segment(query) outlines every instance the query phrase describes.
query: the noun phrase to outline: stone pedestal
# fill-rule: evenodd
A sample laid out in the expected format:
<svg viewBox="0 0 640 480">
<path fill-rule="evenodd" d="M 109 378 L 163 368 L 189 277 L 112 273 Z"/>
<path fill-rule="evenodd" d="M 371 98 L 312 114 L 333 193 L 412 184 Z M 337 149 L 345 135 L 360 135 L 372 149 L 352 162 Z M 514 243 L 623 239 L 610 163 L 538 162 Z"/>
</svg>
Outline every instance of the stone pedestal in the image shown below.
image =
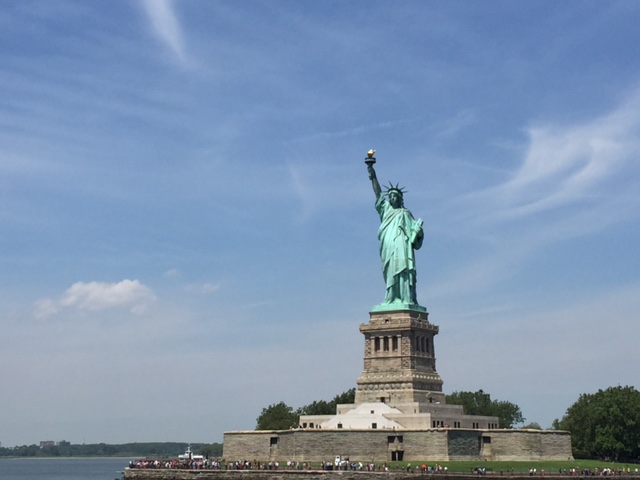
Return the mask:
<svg viewBox="0 0 640 480">
<path fill-rule="evenodd" d="M 383 402 L 403 410 L 402 406 L 412 404 L 445 403 L 445 396 L 442 390 L 442 381 L 436 370 L 436 361 L 434 345 L 434 337 L 438 334 L 439 326 L 429 323 L 427 311 L 406 310 L 374 311 L 370 313 L 370 320 L 368 324 L 361 324 L 360 331 L 365 335 L 364 369 L 357 383 L 355 403 Z"/>
</svg>

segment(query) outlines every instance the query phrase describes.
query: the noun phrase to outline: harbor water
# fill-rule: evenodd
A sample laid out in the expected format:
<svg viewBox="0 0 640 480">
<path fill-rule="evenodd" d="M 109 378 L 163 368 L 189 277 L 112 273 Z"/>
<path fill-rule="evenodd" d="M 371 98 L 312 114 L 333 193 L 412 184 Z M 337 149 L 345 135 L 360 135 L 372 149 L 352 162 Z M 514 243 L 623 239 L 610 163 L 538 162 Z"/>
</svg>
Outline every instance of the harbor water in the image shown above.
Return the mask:
<svg viewBox="0 0 640 480">
<path fill-rule="evenodd" d="M 0 462 L 0 480 L 114 480 L 123 478 L 122 473 L 132 458 L 2 458 Z"/>
</svg>

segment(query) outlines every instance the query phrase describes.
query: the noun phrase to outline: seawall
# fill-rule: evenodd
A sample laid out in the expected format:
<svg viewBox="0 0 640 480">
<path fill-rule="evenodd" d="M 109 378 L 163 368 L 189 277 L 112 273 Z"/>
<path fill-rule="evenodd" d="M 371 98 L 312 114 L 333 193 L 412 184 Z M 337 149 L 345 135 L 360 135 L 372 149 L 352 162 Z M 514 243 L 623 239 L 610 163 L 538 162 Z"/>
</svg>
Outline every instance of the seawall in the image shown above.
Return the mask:
<svg viewBox="0 0 640 480">
<path fill-rule="evenodd" d="M 444 479 L 449 480 L 530 480 L 537 477 L 541 477 L 545 480 L 583 480 L 587 478 L 581 475 L 537 475 L 533 477 L 523 474 L 491 474 L 483 475 L 446 473 L 448 474 L 425 474 L 410 472 L 331 471 L 302 471 L 224 470 L 186 470 L 140 469 L 125 469 L 125 479 L 136 480 L 364 480 L 368 479 L 379 480 L 419 480 L 423 479 L 434 480 Z M 623 475 L 624 480 L 640 480 L 640 475 Z"/>
</svg>

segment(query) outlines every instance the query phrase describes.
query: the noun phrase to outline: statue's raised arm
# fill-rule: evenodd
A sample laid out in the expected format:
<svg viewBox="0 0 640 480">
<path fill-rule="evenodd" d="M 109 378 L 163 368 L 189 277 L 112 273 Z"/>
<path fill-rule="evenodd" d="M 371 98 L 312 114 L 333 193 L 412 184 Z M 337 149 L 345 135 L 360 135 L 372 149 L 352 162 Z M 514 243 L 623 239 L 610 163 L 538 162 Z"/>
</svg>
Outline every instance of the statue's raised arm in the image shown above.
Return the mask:
<svg viewBox="0 0 640 480">
<path fill-rule="evenodd" d="M 373 165 L 376 161 L 374 155 L 376 150 L 370 150 L 365 161 L 376 198 L 375 208 L 379 215 L 381 223 L 378 232 L 383 275 L 386 285 L 386 293 L 384 302 L 374 307 L 374 311 L 386 310 L 409 309 L 427 311 L 418 304 L 416 292 L 416 274 L 415 253 L 423 244 L 423 224 L 422 220 L 414 218 L 411 213 L 404 205 L 404 190 L 398 185 L 387 187 L 384 194 L 378 180 Z"/>
<path fill-rule="evenodd" d="M 380 185 L 377 179 L 376 173 L 373 167 L 376 161 L 375 157 L 373 155 L 375 154 L 375 150 L 371 149 L 367 154 L 367 159 L 365 159 L 365 164 L 366 162 L 369 175 L 369 179 L 371 180 L 373 189 L 377 200 L 382 193 Z"/>
</svg>

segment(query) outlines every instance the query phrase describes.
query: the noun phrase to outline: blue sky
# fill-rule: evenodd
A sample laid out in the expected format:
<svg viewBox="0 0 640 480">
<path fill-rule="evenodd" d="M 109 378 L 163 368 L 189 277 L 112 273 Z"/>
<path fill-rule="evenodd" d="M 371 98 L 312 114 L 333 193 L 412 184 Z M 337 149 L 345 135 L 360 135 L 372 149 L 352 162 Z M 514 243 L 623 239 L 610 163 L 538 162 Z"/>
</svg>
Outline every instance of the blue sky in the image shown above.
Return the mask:
<svg viewBox="0 0 640 480">
<path fill-rule="evenodd" d="M 0 443 L 8 446 L 64 439 L 74 443 L 148 441 L 220 442 L 225 430 L 252 429 L 263 406 L 283 400 L 294 408 L 353 388 L 362 368 L 363 339 L 357 328 L 385 295 L 377 250 L 378 219 L 363 158 L 375 147 L 379 180 L 406 186 L 405 205 L 425 222 L 425 242 L 418 254 L 418 299 L 441 329 L 436 341 L 437 366 L 446 392 L 483 389 L 497 399 L 517 403 L 528 421 L 548 427 L 582 394 L 615 385 L 638 385 L 640 356 L 640 195 L 640 4 L 634 1 L 439 2 L 333 1 L 2 1 L 0 5 Z"/>
</svg>

